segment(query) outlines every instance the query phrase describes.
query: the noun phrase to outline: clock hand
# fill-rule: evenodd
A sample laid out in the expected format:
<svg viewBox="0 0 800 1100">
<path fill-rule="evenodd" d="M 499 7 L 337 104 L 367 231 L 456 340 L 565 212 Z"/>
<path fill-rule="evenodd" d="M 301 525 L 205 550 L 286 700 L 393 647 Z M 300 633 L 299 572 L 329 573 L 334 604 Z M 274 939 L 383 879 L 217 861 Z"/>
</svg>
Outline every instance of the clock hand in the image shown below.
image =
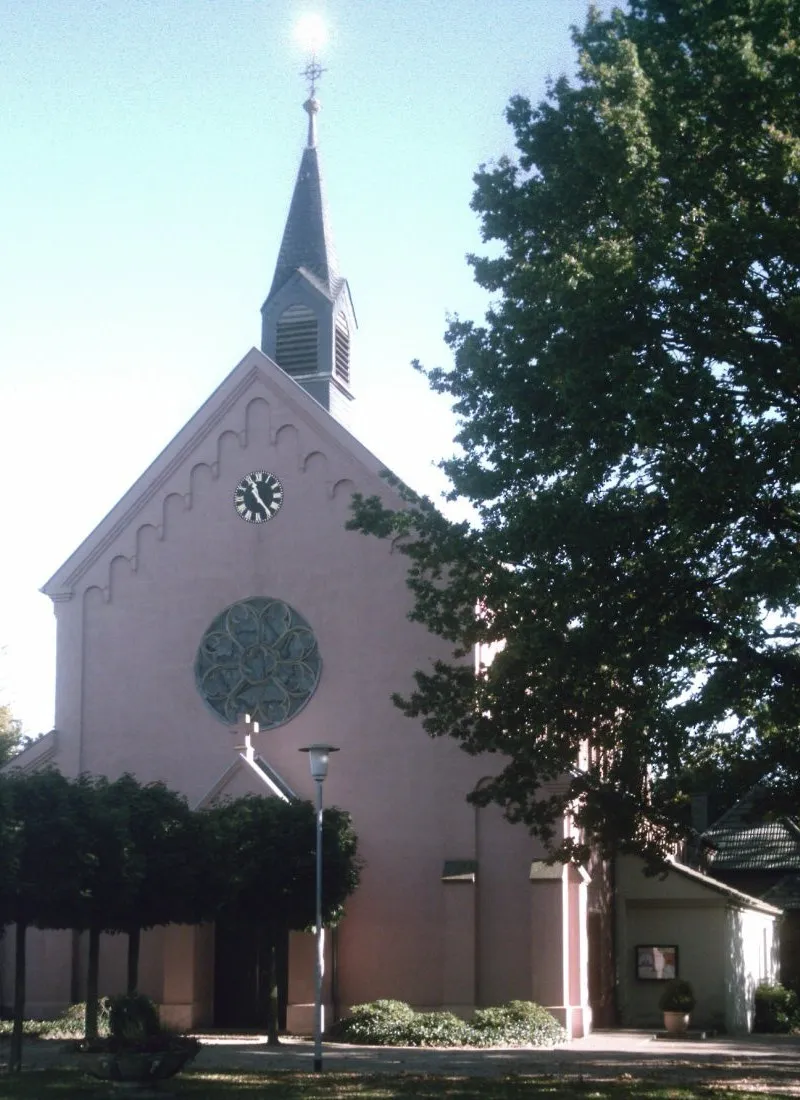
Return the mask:
<svg viewBox="0 0 800 1100">
<path fill-rule="evenodd" d="M 257 485 L 254 483 L 251 487 L 252 493 L 258 503 L 265 511 L 269 510 L 267 506 L 260 495 Z"/>
</svg>

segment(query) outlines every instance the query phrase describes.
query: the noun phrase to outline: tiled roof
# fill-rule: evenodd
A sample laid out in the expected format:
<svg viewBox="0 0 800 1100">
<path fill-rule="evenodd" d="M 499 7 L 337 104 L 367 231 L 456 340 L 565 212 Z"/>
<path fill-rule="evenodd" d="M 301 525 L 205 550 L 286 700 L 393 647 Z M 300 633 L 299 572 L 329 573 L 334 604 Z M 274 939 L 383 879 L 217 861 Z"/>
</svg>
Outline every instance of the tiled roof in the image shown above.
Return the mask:
<svg viewBox="0 0 800 1100">
<path fill-rule="evenodd" d="M 791 873 L 785 875 L 762 896 L 762 900 L 783 909 L 796 910 L 800 909 L 800 874 Z"/>
<path fill-rule="evenodd" d="M 702 838 L 713 846 L 709 859 L 712 872 L 725 870 L 760 871 L 779 870 L 800 870 L 800 829 L 788 816 L 765 821 L 764 810 L 758 807 L 764 793 L 758 788 L 754 788 L 705 832 Z"/>
</svg>

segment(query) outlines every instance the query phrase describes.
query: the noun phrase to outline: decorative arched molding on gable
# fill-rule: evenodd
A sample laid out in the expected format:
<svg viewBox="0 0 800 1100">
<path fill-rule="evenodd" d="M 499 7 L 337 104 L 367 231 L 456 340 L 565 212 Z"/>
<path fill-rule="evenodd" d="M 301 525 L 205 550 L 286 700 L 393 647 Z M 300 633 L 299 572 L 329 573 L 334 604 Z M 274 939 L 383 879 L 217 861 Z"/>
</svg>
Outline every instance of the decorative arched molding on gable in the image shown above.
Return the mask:
<svg viewBox="0 0 800 1100">
<path fill-rule="evenodd" d="M 99 585 L 94 584 L 87 587 L 83 594 L 83 604 L 85 610 L 91 607 L 106 604 L 109 600 L 109 590 Z"/>
<path fill-rule="evenodd" d="M 300 438 L 297 426 L 292 423 L 284 423 L 275 431 L 274 445 L 280 456 L 285 461 L 291 458 L 294 468 L 302 468 L 302 461 L 300 455 Z"/>
<path fill-rule="evenodd" d="M 116 554 L 111 561 L 109 567 L 108 602 L 111 601 L 118 586 L 136 572 L 136 562 L 135 557 L 129 557 L 123 554 Z"/>
<path fill-rule="evenodd" d="M 328 456 L 323 452 L 319 450 L 315 450 L 308 453 L 305 457 L 302 464 L 302 471 L 305 473 L 317 470 L 323 471 L 328 469 Z"/>
<path fill-rule="evenodd" d="M 244 442 L 247 447 L 254 441 L 261 441 L 268 442 L 271 435 L 271 407 L 269 401 L 260 396 L 248 401 L 245 412 L 245 421 Z"/>
<path fill-rule="evenodd" d="M 195 494 L 203 487 L 210 484 L 217 479 L 218 474 L 210 464 L 206 462 L 201 462 L 193 465 L 190 471 L 189 484 L 189 506 L 191 507 L 194 501 Z"/>
<path fill-rule="evenodd" d="M 225 468 L 225 461 L 227 456 L 231 456 L 237 463 L 239 460 L 239 453 L 246 444 L 246 431 L 244 430 L 240 433 L 229 429 L 220 433 L 217 442 L 216 453 L 217 451 L 217 463 L 218 469 Z"/>
<path fill-rule="evenodd" d="M 330 492 L 331 497 L 335 498 L 347 495 L 348 501 L 356 489 L 355 483 L 349 478 L 342 478 L 333 483 Z"/>
<path fill-rule="evenodd" d="M 181 515 L 188 510 L 189 506 L 187 499 L 188 494 L 185 495 L 178 492 L 171 492 L 164 497 L 162 508 L 162 528 L 168 538 L 172 521 L 177 522 L 177 517 Z"/>
</svg>

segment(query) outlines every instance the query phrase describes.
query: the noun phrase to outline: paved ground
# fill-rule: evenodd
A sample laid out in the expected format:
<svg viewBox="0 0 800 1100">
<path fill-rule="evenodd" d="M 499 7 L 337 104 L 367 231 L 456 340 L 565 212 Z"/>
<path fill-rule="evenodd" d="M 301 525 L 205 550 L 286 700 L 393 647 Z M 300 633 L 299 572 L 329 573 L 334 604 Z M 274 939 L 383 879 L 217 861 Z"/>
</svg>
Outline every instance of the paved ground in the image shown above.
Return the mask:
<svg viewBox="0 0 800 1100">
<path fill-rule="evenodd" d="M 574 1076 L 596 1079 L 630 1076 L 668 1078 L 677 1081 L 726 1081 L 800 1097 L 800 1036 L 693 1037 L 679 1041 L 653 1037 L 653 1032 L 618 1030 L 597 1032 L 549 1050 L 511 1048 L 482 1050 L 354 1047 L 325 1043 L 323 1061 L 325 1071 L 478 1076 L 510 1074 Z M 286 1039 L 279 1048 L 267 1048 L 262 1037 L 228 1038 L 202 1035 L 204 1045 L 193 1065 L 200 1070 L 212 1068 L 269 1071 L 289 1070 L 312 1071 L 313 1045 L 306 1040 Z M 26 1042 L 24 1061 L 26 1066 L 56 1065 L 69 1059 L 63 1043 L 56 1041 Z M 7 1043 L 0 1043 L 0 1065 L 7 1059 Z"/>
<path fill-rule="evenodd" d="M 323 1055 L 324 1068 L 333 1071 L 461 1075 L 535 1074 L 578 1075 L 594 1078 L 616 1077 L 622 1074 L 733 1080 L 742 1078 L 768 1081 L 800 1092 L 800 1037 L 760 1036 L 677 1041 L 654 1037 L 652 1032 L 618 1030 L 598 1032 L 547 1051 L 515 1048 L 482 1050 L 352 1047 L 326 1043 Z M 198 1068 L 216 1066 L 267 1069 L 312 1069 L 313 1048 L 309 1042 L 289 1041 L 277 1051 L 255 1042 L 217 1040 L 204 1047 L 195 1063 Z"/>
</svg>

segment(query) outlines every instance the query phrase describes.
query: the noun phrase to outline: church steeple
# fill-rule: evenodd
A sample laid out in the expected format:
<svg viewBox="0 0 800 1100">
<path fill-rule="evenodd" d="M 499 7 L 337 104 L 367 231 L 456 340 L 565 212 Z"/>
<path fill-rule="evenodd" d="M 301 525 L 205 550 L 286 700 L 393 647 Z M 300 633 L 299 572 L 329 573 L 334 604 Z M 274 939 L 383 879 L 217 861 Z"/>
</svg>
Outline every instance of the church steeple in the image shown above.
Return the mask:
<svg viewBox="0 0 800 1100">
<path fill-rule="evenodd" d="M 352 396 L 350 388 L 350 345 L 356 322 L 347 281 L 341 276 L 333 241 L 316 143 L 316 117 L 321 107 L 315 95 L 315 83 L 322 70 L 314 60 L 305 72 L 311 83 L 310 94 L 303 106 L 308 115 L 308 141 L 303 152 L 270 290 L 262 309 L 262 351 L 275 361 L 332 414 L 343 421 Z"/>
</svg>

